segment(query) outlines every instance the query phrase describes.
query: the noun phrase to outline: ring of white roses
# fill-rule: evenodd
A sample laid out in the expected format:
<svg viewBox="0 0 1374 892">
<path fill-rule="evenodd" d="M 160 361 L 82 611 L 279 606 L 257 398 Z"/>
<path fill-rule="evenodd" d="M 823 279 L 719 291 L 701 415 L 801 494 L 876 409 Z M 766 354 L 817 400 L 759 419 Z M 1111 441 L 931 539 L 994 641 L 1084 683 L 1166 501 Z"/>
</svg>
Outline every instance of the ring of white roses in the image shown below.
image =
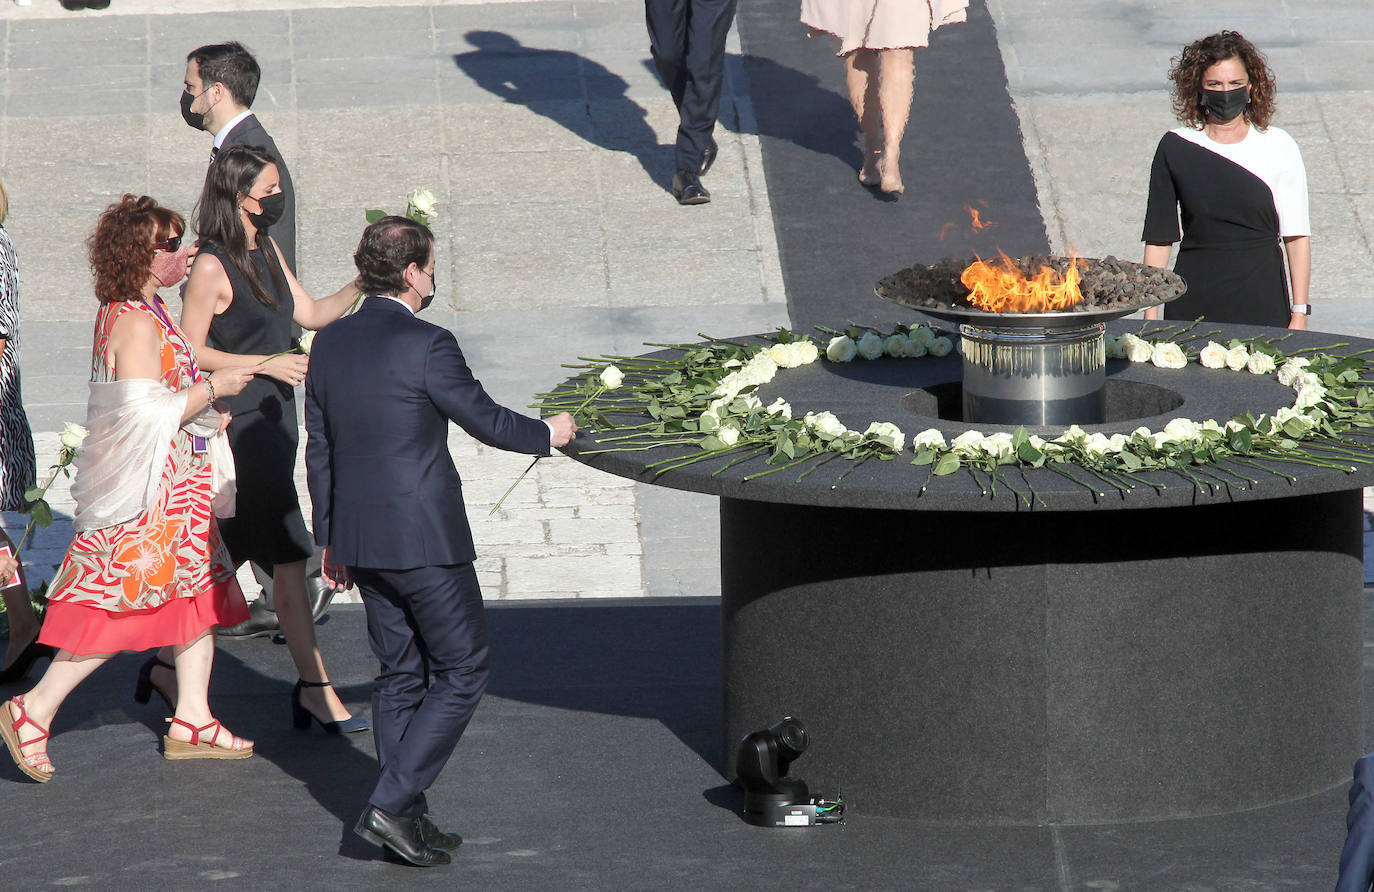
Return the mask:
<svg viewBox="0 0 1374 892">
<path fill-rule="evenodd" d="M 1328 335 L 1298 337 L 1268 329 L 1211 326 L 1199 320 L 1185 325 L 1115 323 L 1107 341 L 1108 357 L 1142 365 L 1167 380 L 1190 367 L 1222 391 L 1221 405 L 1245 378 L 1268 385 L 1250 410 L 1189 418 L 1190 403 L 1154 431 L 1143 425 L 1113 432 L 1089 432 L 1075 426 L 1059 432 L 1012 429 L 985 433 L 948 421 L 911 433 L 910 419 L 893 407 L 907 429 L 887 418 L 870 421 L 864 429 L 850 429 L 825 408 L 796 417 L 787 399 L 760 400 L 781 371 L 823 362 L 835 364 L 922 359 L 951 354 L 955 335 L 921 325 L 851 326 L 842 331 L 822 327 L 816 337 L 785 331 L 755 338 L 675 345 L 651 344 L 669 350 L 649 356 L 600 356 L 569 367 L 585 371 L 536 404 L 546 411 L 573 410 L 580 424 L 597 432 L 594 443 L 574 446 L 577 457 L 663 449 L 667 457 L 644 465 L 655 476 L 710 460 L 713 477 L 747 461 L 745 481 L 793 469 L 797 483 L 834 459 L 844 459 L 834 487 L 865 461 L 904 458 L 917 468 L 910 485 L 922 492 L 932 479 L 967 470 L 985 493 L 995 494 L 999 483 L 1029 504 L 1036 495 L 1024 472 L 1046 468 L 1099 495 L 1145 488 L 1163 491 L 1171 474 L 1209 492 L 1252 487 L 1267 476 L 1293 481 L 1306 467 L 1352 472 L 1369 461 L 1367 434 L 1374 421 L 1367 351 Z M 1027 482 L 1023 490 L 1007 475 L 1014 470 Z M 950 440 L 944 434 L 965 428 Z"/>
</svg>

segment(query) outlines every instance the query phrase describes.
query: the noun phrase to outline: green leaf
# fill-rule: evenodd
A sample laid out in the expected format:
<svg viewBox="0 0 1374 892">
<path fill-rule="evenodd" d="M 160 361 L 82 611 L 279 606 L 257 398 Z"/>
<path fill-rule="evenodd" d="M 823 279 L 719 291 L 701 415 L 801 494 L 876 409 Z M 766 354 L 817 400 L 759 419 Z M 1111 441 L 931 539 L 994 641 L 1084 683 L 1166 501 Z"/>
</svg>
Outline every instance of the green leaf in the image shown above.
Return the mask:
<svg viewBox="0 0 1374 892">
<path fill-rule="evenodd" d="M 702 439 L 699 444 L 702 449 L 709 451 L 721 450 L 727 448 L 726 444 L 715 436 L 711 435 Z"/>
<path fill-rule="evenodd" d="M 958 470 L 960 466 L 960 457 L 954 453 L 945 453 L 934 466 L 933 473 L 936 476 L 945 476 Z"/>
<path fill-rule="evenodd" d="M 924 465 L 931 464 L 935 459 L 936 452 L 928 445 L 922 445 L 916 449 L 915 458 L 911 463 L 917 465 Z"/>
<path fill-rule="evenodd" d="M 53 521 L 53 516 L 52 511 L 45 499 L 39 499 L 30 505 L 29 512 L 35 523 L 41 528 L 45 529 L 51 525 Z"/>
<path fill-rule="evenodd" d="M 1282 426 L 1282 430 L 1290 437 L 1296 439 L 1300 439 L 1306 434 L 1308 427 L 1304 422 L 1296 418 L 1289 418 Z"/>
<path fill-rule="evenodd" d="M 1033 464 L 1044 459 L 1044 455 L 1042 451 L 1034 446 L 1028 439 L 1024 439 L 1016 447 L 1016 457 L 1022 461 L 1028 463 Z M 1018 428 L 1017 433 L 1024 434 L 1024 428 Z M 1015 442 L 1016 435 L 1014 432 L 1013 437 Z"/>
<path fill-rule="evenodd" d="M 26 502 L 35 502 L 41 499 L 45 493 L 45 488 L 40 486 L 31 486 L 26 489 L 24 493 L 24 498 Z"/>
<path fill-rule="evenodd" d="M 1254 433 L 1248 428 L 1229 432 L 1229 442 L 1232 449 L 1239 453 L 1248 455 L 1251 452 Z"/>
<path fill-rule="evenodd" d="M 1019 452 L 1020 448 L 1023 444 L 1028 444 L 1029 436 L 1024 426 L 1018 426 L 1014 431 L 1012 435 L 1012 442 L 1013 448 Z"/>
<path fill-rule="evenodd" d="M 365 216 L 367 223 L 371 224 L 379 221 L 388 215 L 385 211 L 376 209 L 369 209 L 365 211 Z"/>
</svg>

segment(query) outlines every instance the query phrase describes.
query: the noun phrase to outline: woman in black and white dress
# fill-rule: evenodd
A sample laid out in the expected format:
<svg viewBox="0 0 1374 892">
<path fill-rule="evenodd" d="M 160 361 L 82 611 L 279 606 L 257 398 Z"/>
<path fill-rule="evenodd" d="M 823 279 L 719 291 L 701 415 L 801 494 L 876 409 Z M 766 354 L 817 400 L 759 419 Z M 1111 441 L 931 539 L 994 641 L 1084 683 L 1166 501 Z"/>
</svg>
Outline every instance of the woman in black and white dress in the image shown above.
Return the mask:
<svg viewBox="0 0 1374 892">
<path fill-rule="evenodd" d="M 1191 43 L 1175 61 L 1168 77 L 1174 82 L 1173 111 L 1184 126 L 1172 130 L 1160 140 L 1153 162 L 1143 236 L 1146 265 L 1167 267 L 1173 243 L 1182 240 L 1174 270 L 1187 282 L 1187 293 L 1165 306 L 1165 319 L 1191 319 L 1204 315 L 1209 321 L 1307 328 L 1311 263 L 1307 184 L 1300 151 L 1289 133 L 1270 125 L 1276 105 L 1274 76 L 1260 51 L 1236 31 L 1223 31 Z M 1159 319 L 1159 308 L 1152 308 L 1145 317 Z"/>
<path fill-rule="evenodd" d="M 19 280 L 16 256 L 8 233 L 3 226 L 8 210 L 7 194 L 0 183 L 0 510 L 19 511 L 25 506 L 24 491 L 36 482 L 35 452 L 31 429 L 22 404 L 18 363 Z M 23 584 L 22 568 L 16 563 L 12 569 L 19 572 L 17 583 L 12 572 L 0 577 L 0 587 L 9 621 L 9 639 L 4 659 L 0 666 L 0 682 L 17 681 L 25 675 L 35 658 L 51 654 L 50 649 L 36 643 L 40 626 L 30 603 L 27 587 Z M 14 545 L 0 529 L 0 543 L 14 552 Z"/>
</svg>

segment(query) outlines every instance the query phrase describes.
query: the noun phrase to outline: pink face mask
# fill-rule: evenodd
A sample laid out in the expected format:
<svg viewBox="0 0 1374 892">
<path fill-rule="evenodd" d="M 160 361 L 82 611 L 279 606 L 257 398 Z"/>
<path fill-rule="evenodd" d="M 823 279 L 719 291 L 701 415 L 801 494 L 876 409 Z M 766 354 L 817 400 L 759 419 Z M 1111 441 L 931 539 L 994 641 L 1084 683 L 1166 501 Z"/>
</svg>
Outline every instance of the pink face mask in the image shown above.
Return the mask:
<svg viewBox="0 0 1374 892">
<path fill-rule="evenodd" d="M 187 262 L 189 251 L 188 246 L 183 244 L 174 252 L 170 253 L 161 251 L 155 252 L 151 267 L 151 272 L 163 287 L 171 287 L 180 282 L 187 275 Z"/>
</svg>

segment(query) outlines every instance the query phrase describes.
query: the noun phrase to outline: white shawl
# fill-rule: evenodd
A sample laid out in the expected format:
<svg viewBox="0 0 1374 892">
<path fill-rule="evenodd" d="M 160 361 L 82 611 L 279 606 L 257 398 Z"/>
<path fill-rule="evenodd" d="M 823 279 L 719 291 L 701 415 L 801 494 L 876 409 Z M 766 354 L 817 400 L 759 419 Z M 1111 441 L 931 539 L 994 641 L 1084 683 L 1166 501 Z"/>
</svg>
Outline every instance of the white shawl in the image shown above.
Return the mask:
<svg viewBox="0 0 1374 892">
<path fill-rule="evenodd" d="M 189 395 L 183 391 L 170 391 L 162 382 L 151 379 L 130 379 L 104 383 L 90 382 L 86 426 L 90 432 L 73 462 L 77 473 L 71 491 L 76 504 L 73 526 L 79 532 L 108 527 L 139 517 L 155 499 L 173 437 L 180 427 L 197 436 L 213 437 L 212 462 L 229 453 L 226 438 L 219 434 L 219 413 L 210 406 L 182 425 L 181 419 Z M 215 478 L 218 483 L 223 468 L 216 468 Z M 233 478 L 232 457 L 228 477 Z"/>
</svg>

